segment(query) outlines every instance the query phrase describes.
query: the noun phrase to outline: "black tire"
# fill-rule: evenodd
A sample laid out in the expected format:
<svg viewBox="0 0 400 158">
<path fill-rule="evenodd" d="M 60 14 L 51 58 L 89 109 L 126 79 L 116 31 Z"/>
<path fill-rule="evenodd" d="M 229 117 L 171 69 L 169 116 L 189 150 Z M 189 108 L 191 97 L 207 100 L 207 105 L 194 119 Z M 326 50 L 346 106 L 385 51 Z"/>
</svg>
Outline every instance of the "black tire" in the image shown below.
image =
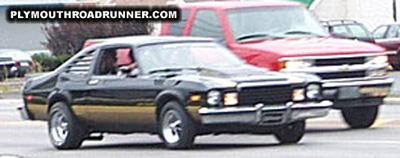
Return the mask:
<svg viewBox="0 0 400 158">
<path fill-rule="evenodd" d="M 69 107 L 65 103 L 61 102 L 56 102 L 51 108 L 49 113 L 48 122 L 48 131 L 51 142 L 54 147 L 58 149 L 76 149 L 80 147 L 84 139 L 88 135 L 84 127 L 72 113 Z M 56 129 L 56 127 L 60 127 L 62 129 Z"/>
<path fill-rule="evenodd" d="M 341 110 L 342 112 L 343 117 L 346 123 L 352 128 L 367 128 L 371 126 L 375 121 L 376 120 L 379 109 L 379 106 L 371 106 L 367 107 L 359 107 L 345 108 Z"/>
<path fill-rule="evenodd" d="M 187 114 L 182 106 L 178 102 L 174 101 L 170 101 L 163 106 L 160 113 L 159 112 L 158 129 L 160 138 L 162 139 L 166 147 L 172 149 L 183 149 L 192 148 L 193 144 L 196 134 L 196 125 L 192 118 Z"/>
<path fill-rule="evenodd" d="M 304 135 L 305 133 L 305 121 L 303 120 L 301 121 L 297 121 L 289 124 L 285 126 L 278 131 L 273 134 L 280 143 L 281 144 L 294 144 L 299 142 Z"/>
</svg>

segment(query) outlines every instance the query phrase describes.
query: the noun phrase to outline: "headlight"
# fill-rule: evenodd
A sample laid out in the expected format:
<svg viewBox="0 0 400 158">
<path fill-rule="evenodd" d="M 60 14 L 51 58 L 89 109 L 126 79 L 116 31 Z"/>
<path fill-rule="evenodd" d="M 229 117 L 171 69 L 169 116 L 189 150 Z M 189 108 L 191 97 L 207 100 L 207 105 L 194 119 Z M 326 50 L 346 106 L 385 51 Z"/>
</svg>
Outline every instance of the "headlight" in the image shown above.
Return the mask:
<svg viewBox="0 0 400 158">
<path fill-rule="evenodd" d="M 308 99 L 317 99 L 319 97 L 321 90 L 320 85 L 316 84 L 311 84 L 307 86 L 306 89 L 306 95 Z"/>
<path fill-rule="evenodd" d="M 367 76 L 383 76 L 387 75 L 387 70 L 385 69 L 379 69 L 375 70 L 371 70 L 367 71 Z"/>
<path fill-rule="evenodd" d="M 301 101 L 305 99 L 304 90 L 305 89 L 294 89 L 292 93 L 292 97 L 293 101 Z"/>
<path fill-rule="evenodd" d="M 312 60 L 291 60 L 287 61 L 283 61 L 279 63 L 279 66 L 281 69 L 285 68 L 290 69 L 296 69 L 310 67 L 314 64 L 314 61 Z"/>
<path fill-rule="evenodd" d="M 214 91 L 210 91 L 207 95 L 207 103 L 210 105 L 216 105 L 220 103 L 221 99 L 221 93 L 219 91 L 213 90 Z"/>
<path fill-rule="evenodd" d="M 238 93 L 236 92 L 227 92 L 229 93 L 225 93 L 224 96 L 224 105 L 232 106 L 233 105 L 237 105 L 238 103 Z"/>
<path fill-rule="evenodd" d="M 375 56 L 367 57 L 366 62 L 370 64 L 383 64 L 388 63 L 388 56 L 384 55 L 380 55 L 382 56 Z"/>
</svg>

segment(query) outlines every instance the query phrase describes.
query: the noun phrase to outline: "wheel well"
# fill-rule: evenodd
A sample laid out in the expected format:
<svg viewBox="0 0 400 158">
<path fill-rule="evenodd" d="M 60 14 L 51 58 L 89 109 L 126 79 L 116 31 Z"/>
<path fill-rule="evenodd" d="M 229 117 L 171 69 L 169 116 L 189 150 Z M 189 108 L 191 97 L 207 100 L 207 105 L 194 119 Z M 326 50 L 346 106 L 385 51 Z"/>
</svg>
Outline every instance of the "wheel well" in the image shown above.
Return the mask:
<svg viewBox="0 0 400 158">
<path fill-rule="evenodd" d="M 52 106 L 56 103 L 61 101 L 67 103 L 67 100 L 65 96 L 61 95 L 54 95 L 56 96 L 51 97 L 48 103 L 48 107 L 47 112 L 49 112 Z"/>
<path fill-rule="evenodd" d="M 161 110 L 165 104 L 171 101 L 176 101 L 180 103 L 181 103 L 180 99 L 178 97 L 171 94 L 167 94 L 169 95 L 165 95 L 159 98 L 156 102 L 156 116 L 157 120 L 160 118 L 158 118 L 161 111 Z"/>
</svg>

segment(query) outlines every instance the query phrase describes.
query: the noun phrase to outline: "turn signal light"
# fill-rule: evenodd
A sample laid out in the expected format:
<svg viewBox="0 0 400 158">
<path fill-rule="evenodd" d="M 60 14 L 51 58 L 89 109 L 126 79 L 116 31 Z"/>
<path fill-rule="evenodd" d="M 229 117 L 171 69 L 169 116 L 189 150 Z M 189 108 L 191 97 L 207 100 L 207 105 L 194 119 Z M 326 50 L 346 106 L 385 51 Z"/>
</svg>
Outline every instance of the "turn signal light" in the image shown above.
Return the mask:
<svg viewBox="0 0 400 158">
<path fill-rule="evenodd" d="M 200 101 L 201 97 L 201 95 L 192 95 L 190 98 L 190 99 L 192 102 L 196 102 Z"/>
<path fill-rule="evenodd" d="M 236 92 L 232 92 L 224 94 L 224 105 L 230 106 L 235 105 L 239 104 L 238 103 L 238 93 Z"/>
</svg>

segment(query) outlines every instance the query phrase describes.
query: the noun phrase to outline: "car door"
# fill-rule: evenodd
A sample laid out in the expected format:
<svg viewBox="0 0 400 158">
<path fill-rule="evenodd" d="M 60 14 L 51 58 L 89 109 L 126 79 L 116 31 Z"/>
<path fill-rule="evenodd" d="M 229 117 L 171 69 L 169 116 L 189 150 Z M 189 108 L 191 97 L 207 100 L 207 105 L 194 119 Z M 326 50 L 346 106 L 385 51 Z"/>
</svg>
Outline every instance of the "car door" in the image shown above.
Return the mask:
<svg viewBox="0 0 400 158">
<path fill-rule="evenodd" d="M 155 86 L 155 82 L 153 79 L 139 75 L 135 76 L 120 75 L 111 73 L 105 74 L 100 73 L 101 63 L 105 61 L 102 57 L 105 57 L 106 53 L 113 52 L 109 50 L 127 49 L 129 47 L 123 46 L 116 47 L 108 47 L 101 50 L 96 63 L 96 69 L 99 71 L 94 71 L 87 83 L 87 85 L 90 89 L 88 96 L 89 105 L 85 106 L 86 109 L 85 120 L 96 127 L 106 131 L 112 131 L 116 130 L 121 131 L 125 130 L 130 131 L 134 130 L 136 131 L 147 130 L 155 127 L 154 124 L 156 120 L 155 111 L 154 99 L 160 89 Z"/>
</svg>

